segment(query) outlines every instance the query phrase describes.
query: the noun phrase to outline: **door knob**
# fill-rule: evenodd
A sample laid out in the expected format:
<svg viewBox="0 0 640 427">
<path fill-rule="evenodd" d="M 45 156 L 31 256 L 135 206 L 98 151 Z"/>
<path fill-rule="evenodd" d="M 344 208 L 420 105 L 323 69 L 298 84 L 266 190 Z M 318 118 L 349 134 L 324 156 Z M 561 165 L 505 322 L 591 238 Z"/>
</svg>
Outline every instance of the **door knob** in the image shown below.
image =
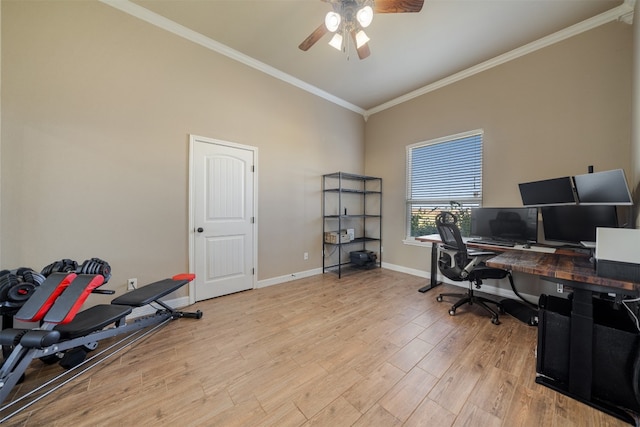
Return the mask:
<svg viewBox="0 0 640 427">
<path fill-rule="evenodd" d="M 201 233 L 205 230 L 201 227 L 200 227 L 195 230 L 199 233 Z"/>
</svg>

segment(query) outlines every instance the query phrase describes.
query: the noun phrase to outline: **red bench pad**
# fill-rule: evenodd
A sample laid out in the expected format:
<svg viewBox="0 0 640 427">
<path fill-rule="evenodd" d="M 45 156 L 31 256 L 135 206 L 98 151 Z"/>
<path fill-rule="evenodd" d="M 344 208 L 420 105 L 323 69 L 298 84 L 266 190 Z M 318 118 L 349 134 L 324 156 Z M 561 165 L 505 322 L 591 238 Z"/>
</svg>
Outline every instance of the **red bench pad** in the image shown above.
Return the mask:
<svg viewBox="0 0 640 427">
<path fill-rule="evenodd" d="M 103 284 L 105 278 L 101 275 L 90 275 L 82 274 L 77 276 L 57 299 L 51 308 L 44 317 L 44 321 L 49 323 L 62 324 L 70 322 L 78 312 L 92 291 Z"/>
<path fill-rule="evenodd" d="M 40 321 L 52 306 L 58 297 L 69 285 L 77 276 L 75 273 L 53 273 L 47 277 L 43 283 L 38 287 L 34 293 L 24 304 L 14 317 L 20 321 L 32 322 Z"/>
</svg>

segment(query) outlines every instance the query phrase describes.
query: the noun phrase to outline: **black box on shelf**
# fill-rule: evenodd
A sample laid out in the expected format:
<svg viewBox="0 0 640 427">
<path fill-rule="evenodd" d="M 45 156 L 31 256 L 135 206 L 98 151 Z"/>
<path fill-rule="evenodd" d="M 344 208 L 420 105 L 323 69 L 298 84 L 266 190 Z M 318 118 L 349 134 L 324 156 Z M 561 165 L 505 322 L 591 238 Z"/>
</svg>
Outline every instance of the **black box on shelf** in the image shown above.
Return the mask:
<svg viewBox="0 0 640 427">
<path fill-rule="evenodd" d="M 352 264 L 362 267 L 375 267 L 377 260 L 377 256 L 375 252 L 364 250 L 359 251 L 354 251 L 350 252 L 350 260 Z"/>
</svg>

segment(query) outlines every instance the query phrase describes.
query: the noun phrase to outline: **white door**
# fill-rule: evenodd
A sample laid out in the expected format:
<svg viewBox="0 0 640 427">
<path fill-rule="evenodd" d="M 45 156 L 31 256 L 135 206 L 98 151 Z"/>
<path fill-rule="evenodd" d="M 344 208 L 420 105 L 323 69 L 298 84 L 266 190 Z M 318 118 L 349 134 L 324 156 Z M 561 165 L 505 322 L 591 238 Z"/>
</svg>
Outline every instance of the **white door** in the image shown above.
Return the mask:
<svg viewBox="0 0 640 427">
<path fill-rule="evenodd" d="M 255 284 L 255 255 L 256 251 L 254 202 L 255 175 L 254 170 L 256 154 L 255 148 L 199 137 L 191 136 L 191 222 L 190 231 L 193 254 L 189 257 L 196 277 L 191 299 L 193 302 L 254 288 Z"/>
</svg>

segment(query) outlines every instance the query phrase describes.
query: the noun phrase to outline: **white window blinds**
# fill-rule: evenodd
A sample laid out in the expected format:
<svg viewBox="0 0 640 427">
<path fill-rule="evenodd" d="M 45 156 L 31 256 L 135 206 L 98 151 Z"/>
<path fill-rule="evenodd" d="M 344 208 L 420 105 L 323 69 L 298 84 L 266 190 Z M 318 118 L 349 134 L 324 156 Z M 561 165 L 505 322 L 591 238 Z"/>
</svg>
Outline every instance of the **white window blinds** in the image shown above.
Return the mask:
<svg viewBox="0 0 640 427">
<path fill-rule="evenodd" d="M 452 211 L 460 217 L 463 234 L 468 234 L 468 224 L 469 208 L 482 205 L 482 152 L 483 132 L 480 130 L 447 137 L 412 145 L 407 148 L 407 210 L 408 222 L 407 233 L 409 237 L 436 233 L 435 224 L 435 217 L 440 211 L 447 210 Z"/>
</svg>

